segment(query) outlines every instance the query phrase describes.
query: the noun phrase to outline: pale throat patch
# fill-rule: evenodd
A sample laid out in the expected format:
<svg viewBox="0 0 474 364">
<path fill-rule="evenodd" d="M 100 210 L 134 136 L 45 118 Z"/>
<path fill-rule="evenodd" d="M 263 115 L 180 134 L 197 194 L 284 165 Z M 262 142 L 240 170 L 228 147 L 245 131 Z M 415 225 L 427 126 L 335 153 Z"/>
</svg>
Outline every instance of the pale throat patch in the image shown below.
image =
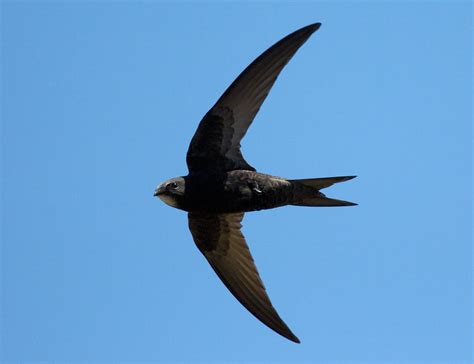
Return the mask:
<svg viewBox="0 0 474 364">
<path fill-rule="evenodd" d="M 177 201 L 174 196 L 171 196 L 167 194 L 163 194 L 159 195 L 159 197 L 163 202 L 170 206 L 177 208 Z"/>
</svg>

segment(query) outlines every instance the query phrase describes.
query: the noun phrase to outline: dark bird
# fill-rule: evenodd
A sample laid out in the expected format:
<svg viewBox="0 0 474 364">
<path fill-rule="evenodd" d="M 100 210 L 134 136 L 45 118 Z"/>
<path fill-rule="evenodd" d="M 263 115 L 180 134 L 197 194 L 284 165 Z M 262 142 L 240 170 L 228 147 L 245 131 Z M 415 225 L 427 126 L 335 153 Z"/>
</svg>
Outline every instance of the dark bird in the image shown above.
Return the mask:
<svg viewBox="0 0 474 364">
<path fill-rule="evenodd" d="M 268 49 L 248 66 L 229 87 L 201 121 L 189 147 L 186 158 L 189 171 L 187 176 L 173 178 L 159 185 L 153 194 L 170 206 L 187 211 L 190 231 L 197 246 L 221 280 L 238 301 L 263 323 L 284 337 L 296 343 L 300 342 L 276 312 L 267 294 L 241 230 L 241 223 L 245 212 L 274 208 L 287 205 L 306 206 L 351 206 L 355 203 L 328 198 L 319 191 L 336 183 L 347 181 L 356 176 L 302 179 L 292 180 L 259 173 L 242 158 L 240 143 L 282 69 L 289 61 L 302 44 L 321 26 L 319 22 L 302 28 L 287 36 Z"/>
</svg>

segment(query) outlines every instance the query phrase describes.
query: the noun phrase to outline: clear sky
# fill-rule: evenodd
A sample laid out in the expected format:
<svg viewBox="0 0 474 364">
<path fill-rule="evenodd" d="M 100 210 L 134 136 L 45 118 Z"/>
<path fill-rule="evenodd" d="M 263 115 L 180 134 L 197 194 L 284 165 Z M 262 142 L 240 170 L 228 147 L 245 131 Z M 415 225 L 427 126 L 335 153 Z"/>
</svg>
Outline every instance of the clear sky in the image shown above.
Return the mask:
<svg viewBox="0 0 474 364">
<path fill-rule="evenodd" d="M 2 359 L 6 362 L 224 362 L 345 363 L 357 362 L 468 363 L 472 358 L 472 250 L 472 113 L 472 10 L 470 2 L 231 2 L 80 2 L 2 1 L 2 9 L 2 289 Z M 358 179 L 327 189 L 327 195 L 356 202 L 360 206 L 347 208 L 285 208 L 246 214 L 243 229 L 271 299 L 285 321 L 302 341 L 300 345 L 287 341 L 257 321 L 226 290 L 196 248 L 188 230 L 186 213 L 171 208 L 152 196 L 155 186 L 169 177 L 186 174 L 185 153 L 200 119 L 235 77 L 261 52 L 288 33 L 313 22 L 323 23 L 283 71 L 244 140 L 243 154 L 259 171 L 291 178 L 358 175 Z"/>
</svg>

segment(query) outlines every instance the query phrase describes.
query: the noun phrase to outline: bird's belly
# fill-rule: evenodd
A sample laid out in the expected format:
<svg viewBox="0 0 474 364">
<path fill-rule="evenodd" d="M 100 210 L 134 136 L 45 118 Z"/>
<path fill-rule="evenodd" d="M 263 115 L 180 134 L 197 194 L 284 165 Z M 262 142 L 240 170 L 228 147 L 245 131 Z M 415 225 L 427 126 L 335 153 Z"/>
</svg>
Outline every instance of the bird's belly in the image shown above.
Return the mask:
<svg viewBox="0 0 474 364">
<path fill-rule="evenodd" d="M 192 211 L 197 211 L 215 213 L 225 213 L 242 212 L 253 211 L 252 204 L 252 196 L 251 191 L 244 188 L 240 190 L 236 189 L 231 191 L 217 190 L 208 191 L 202 190 L 199 196 L 193 202 L 189 210 Z"/>
<path fill-rule="evenodd" d="M 291 185 L 288 181 L 271 176 L 249 171 L 231 171 L 223 178 L 217 180 L 208 180 L 204 183 L 194 186 L 192 196 L 189 201 L 188 210 L 213 213 L 247 212 L 273 208 L 288 204 Z"/>
</svg>

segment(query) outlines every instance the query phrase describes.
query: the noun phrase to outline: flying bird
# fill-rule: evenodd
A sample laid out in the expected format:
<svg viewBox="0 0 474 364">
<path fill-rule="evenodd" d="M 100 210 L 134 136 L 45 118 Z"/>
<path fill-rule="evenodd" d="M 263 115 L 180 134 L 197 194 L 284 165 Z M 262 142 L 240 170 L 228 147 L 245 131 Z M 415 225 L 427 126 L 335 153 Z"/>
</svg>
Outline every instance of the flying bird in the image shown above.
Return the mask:
<svg viewBox="0 0 474 364">
<path fill-rule="evenodd" d="M 281 71 L 295 53 L 315 31 L 319 29 L 321 23 L 314 23 L 292 33 L 279 41 L 254 60 L 235 80 L 202 119 L 191 141 L 186 158 L 189 172 L 187 176 L 172 178 L 159 185 L 153 193 L 168 205 L 188 212 L 189 229 L 198 248 L 227 288 L 245 308 L 264 324 L 282 336 L 296 343 L 300 342 L 277 313 L 268 296 L 241 230 L 241 223 L 246 212 L 275 208 L 287 205 L 306 206 L 351 206 L 357 204 L 325 197 L 321 190 L 337 183 L 349 180 L 356 176 L 301 179 L 287 179 L 257 172 L 242 156 L 240 143 Z"/>
</svg>

